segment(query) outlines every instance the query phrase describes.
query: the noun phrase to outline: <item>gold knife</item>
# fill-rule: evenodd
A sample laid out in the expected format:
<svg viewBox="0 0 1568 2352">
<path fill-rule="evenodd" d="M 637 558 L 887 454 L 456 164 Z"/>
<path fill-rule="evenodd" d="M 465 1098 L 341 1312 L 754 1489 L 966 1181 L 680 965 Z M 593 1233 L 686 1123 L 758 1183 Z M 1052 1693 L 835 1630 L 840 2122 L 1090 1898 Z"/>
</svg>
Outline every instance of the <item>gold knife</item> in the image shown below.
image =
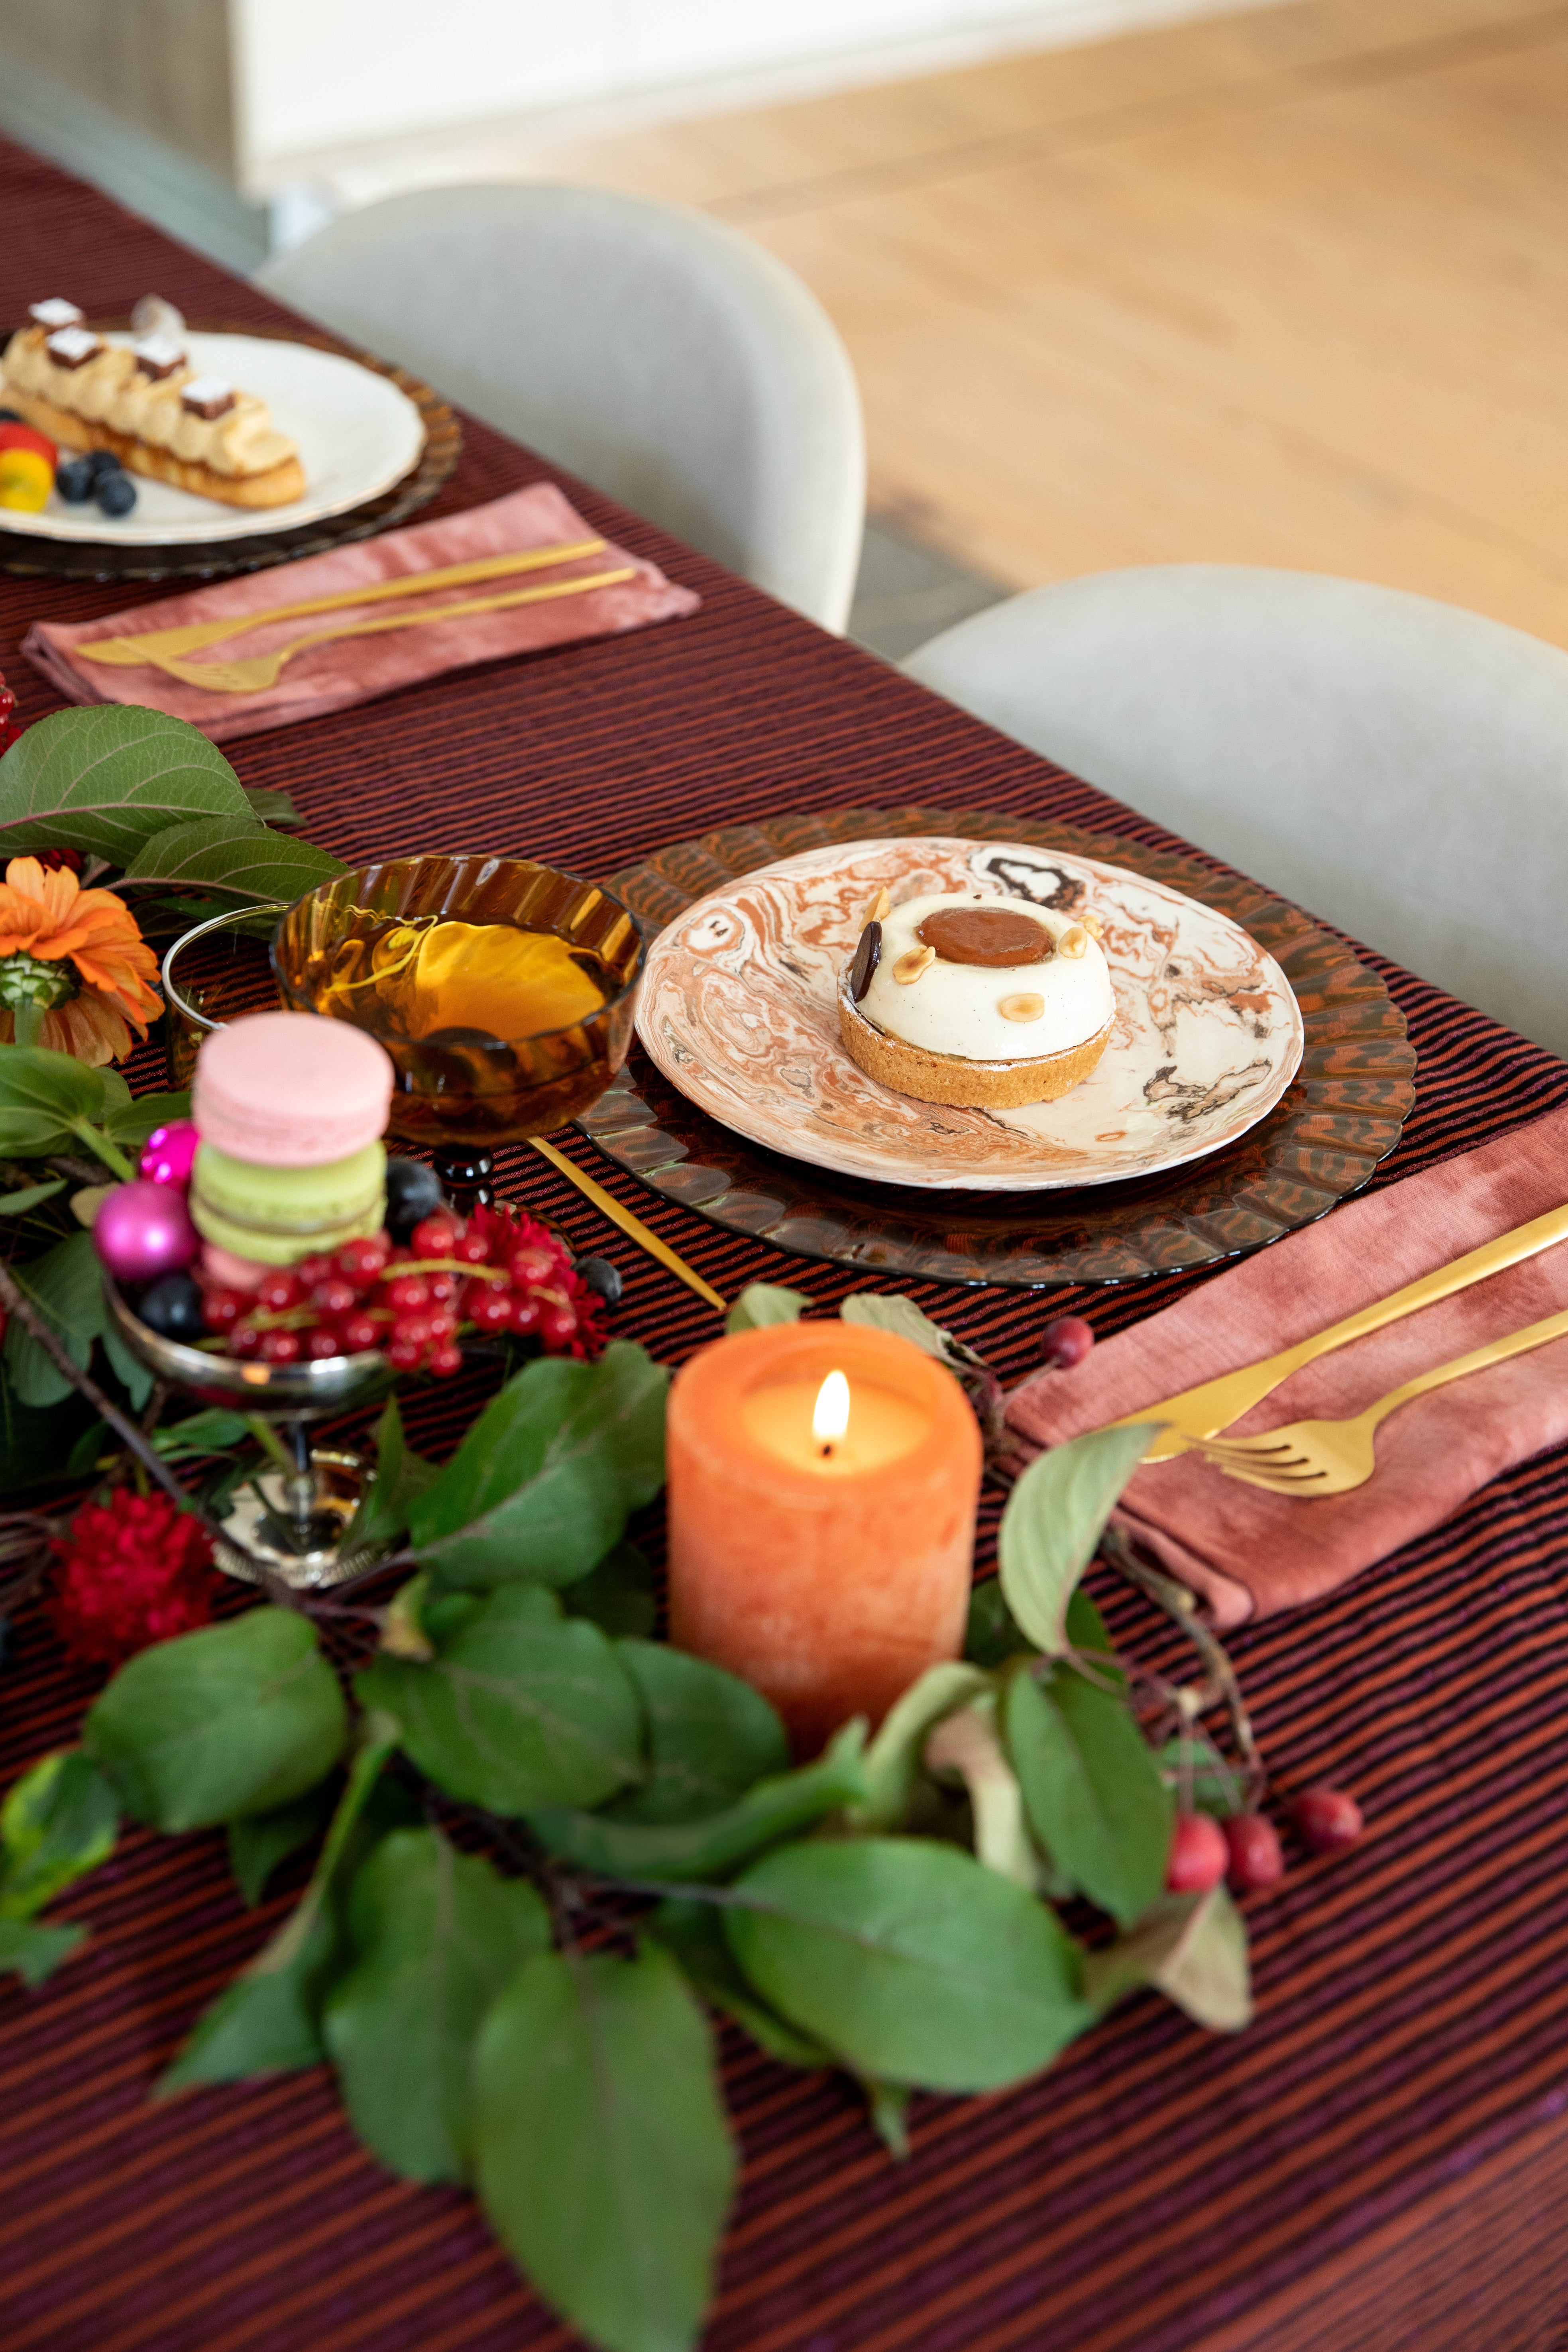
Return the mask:
<svg viewBox="0 0 1568 2352">
<path fill-rule="evenodd" d="M 1518 1227 L 1304 1340 L 1272 1356 L 1139 1409 L 1105 1426 L 1116 1428 L 1144 1423 L 1165 1423 L 1143 1457 L 1145 1465 L 1173 1459 L 1186 1450 L 1186 1440 L 1215 1437 L 1304 1365 L 1532 1256 L 1568 1237 L 1568 1206 L 1561 1207 Z"/>
<path fill-rule="evenodd" d="M 316 614 L 545 568 L 599 553 L 607 542 L 596 537 L 571 542 L 511 552 L 369 583 L 324 596 L 215 621 L 137 635 L 127 635 L 76 645 L 73 655 L 110 666 L 144 666 L 158 656 L 179 656 L 278 621 Z"/>
<path fill-rule="evenodd" d="M 669 1246 L 557 1148 L 541 1136 L 527 1139 L 532 1147 L 574 1185 L 596 1207 L 647 1253 L 721 1314 L 727 1313 L 727 1302 Z"/>
</svg>

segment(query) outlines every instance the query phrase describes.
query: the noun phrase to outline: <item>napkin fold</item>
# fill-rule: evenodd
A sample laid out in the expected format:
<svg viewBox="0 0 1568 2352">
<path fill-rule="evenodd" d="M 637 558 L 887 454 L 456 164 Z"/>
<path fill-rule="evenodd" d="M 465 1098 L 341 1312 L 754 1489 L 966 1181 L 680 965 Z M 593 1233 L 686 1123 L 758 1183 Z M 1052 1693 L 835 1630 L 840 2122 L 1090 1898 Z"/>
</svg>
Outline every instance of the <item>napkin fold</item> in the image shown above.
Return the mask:
<svg viewBox="0 0 1568 2352">
<path fill-rule="evenodd" d="M 672 582 L 656 565 L 609 542 L 597 553 L 552 569 L 498 580 L 256 627 L 191 656 L 197 662 L 269 653 L 313 630 L 463 602 L 630 565 L 637 575 L 625 583 L 570 597 L 364 637 L 341 639 L 296 656 L 271 688 L 248 695 L 220 694 L 184 684 L 153 667 L 113 667 L 79 659 L 77 649 L 86 642 L 253 614 L 411 573 L 596 535 L 555 485 L 543 482 L 463 512 L 84 624 L 35 624 L 22 643 L 23 654 L 61 692 L 77 704 L 127 703 L 154 708 L 195 725 L 214 740 L 226 740 L 353 706 L 453 669 L 640 627 L 696 611 L 699 594 Z"/>
<path fill-rule="evenodd" d="M 1010 1395 L 1006 1419 L 1030 1454 L 1293 1344 L 1568 1200 L 1568 1110 L 1558 1110 L 1492 1143 L 1345 1205 L 1096 1349 L 1074 1371 L 1037 1373 Z M 1134 1473 L 1113 1518 L 1205 1599 L 1222 1629 L 1315 1600 L 1447 1518 L 1468 1496 L 1504 1470 L 1568 1438 L 1568 1338 L 1415 1399 L 1379 1427 L 1373 1478 L 1345 1495 L 1310 1501 L 1279 1497 L 1227 1477 L 1192 1453 Z M 1568 1243 L 1563 1243 L 1298 1370 L 1226 1433 L 1245 1435 L 1303 1418 L 1351 1416 L 1418 1374 L 1568 1307 Z"/>
</svg>

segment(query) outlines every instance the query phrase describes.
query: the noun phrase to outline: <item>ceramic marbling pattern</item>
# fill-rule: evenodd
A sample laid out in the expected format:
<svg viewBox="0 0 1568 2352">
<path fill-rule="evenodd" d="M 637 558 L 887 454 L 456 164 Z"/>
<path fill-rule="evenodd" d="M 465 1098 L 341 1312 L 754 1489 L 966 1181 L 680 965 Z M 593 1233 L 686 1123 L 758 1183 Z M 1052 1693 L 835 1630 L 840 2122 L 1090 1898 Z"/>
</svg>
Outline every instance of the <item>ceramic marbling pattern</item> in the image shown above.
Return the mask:
<svg viewBox="0 0 1568 2352">
<path fill-rule="evenodd" d="M 817 848 L 757 870 L 696 903 L 662 932 L 649 951 L 637 1025 L 646 1048 L 667 1078 L 713 1118 L 765 1147 L 844 1174 L 921 1188 L 1029 1191 L 1102 1184 L 1177 1166 L 1229 1145 L 1280 1100 L 1300 1059 L 1304 1032 L 1296 1001 L 1280 967 L 1227 917 L 1126 869 L 1058 850 L 931 835 Z M 857 1067 L 839 1043 L 835 992 L 870 901 L 885 885 L 896 903 L 931 891 L 997 890 L 1062 914 L 1099 916 L 1118 1008 L 1111 1041 L 1092 1076 L 1060 1101 L 997 1112 L 932 1106 L 883 1088 Z"/>
</svg>

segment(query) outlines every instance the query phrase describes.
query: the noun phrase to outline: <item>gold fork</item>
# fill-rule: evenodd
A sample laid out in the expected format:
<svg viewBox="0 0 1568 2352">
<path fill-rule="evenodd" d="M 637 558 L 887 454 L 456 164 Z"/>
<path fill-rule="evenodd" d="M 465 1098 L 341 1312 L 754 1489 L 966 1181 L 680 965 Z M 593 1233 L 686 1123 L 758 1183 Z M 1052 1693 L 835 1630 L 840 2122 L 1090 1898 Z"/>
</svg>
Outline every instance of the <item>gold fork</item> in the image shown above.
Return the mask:
<svg viewBox="0 0 1568 2352">
<path fill-rule="evenodd" d="M 130 634 L 78 645 L 73 652 L 81 658 L 114 667 L 156 664 L 161 656 L 177 657 L 280 620 L 300 618 L 394 598 L 425 594 L 444 587 L 476 584 L 489 579 L 551 567 L 602 551 L 606 541 L 597 537 L 474 560 L 434 570 L 405 575 L 314 598 L 208 622 L 137 635 Z"/>
<path fill-rule="evenodd" d="M 1522 1261 L 1568 1237 L 1568 1205 L 1520 1226 L 1289 1349 L 1129 1413 L 1108 1426 L 1120 1427 L 1150 1421 L 1166 1424 L 1143 1457 L 1146 1464 L 1175 1458 L 1186 1448 L 1226 1429 L 1303 1365 Z"/>
<path fill-rule="evenodd" d="M 447 621 L 581 594 L 635 578 L 635 567 L 629 565 L 543 585 L 412 614 L 397 614 L 333 629 L 313 632 L 268 655 L 211 664 L 197 664 L 159 656 L 154 665 L 184 683 L 218 693 L 248 694 L 271 687 L 286 664 L 300 653 L 330 642 L 439 624 Z"/>
<path fill-rule="evenodd" d="M 1304 1500 L 1341 1494 L 1366 1483 L 1373 1474 L 1375 1432 L 1383 1422 L 1413 1399 L 1568 1335 L 1567 1309 L 1497 1339 L 1422 1374 L 1379 1399 L 1358 1414 L 1342 1419 L 1307 1419 L 1240 1439 L 1204 1440 L 1194 1448 L 1226 1474 L 1268 1490 Z"/>
</svg>

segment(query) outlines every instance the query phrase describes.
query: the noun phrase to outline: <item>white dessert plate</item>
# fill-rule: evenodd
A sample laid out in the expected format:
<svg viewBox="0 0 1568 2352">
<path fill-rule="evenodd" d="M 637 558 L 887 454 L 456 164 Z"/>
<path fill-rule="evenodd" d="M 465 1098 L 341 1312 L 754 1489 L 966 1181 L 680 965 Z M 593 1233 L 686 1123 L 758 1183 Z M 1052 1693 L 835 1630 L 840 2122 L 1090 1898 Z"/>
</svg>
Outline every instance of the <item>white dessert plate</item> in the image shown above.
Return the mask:
<svg viewBox="0 0 1568 2352">
<path fill-rule="evenodd" d="M 1301 1059 L 1304 1026 L 1281 967 L 1226 915 L 1127 869 L 1051 848 L 930 835 L 820 847 L 761 868 L 696 902 L 658 936 L 647 955 L 637 1017 L 639 1037 L 666 1078 L 712 1118 L 764 1147 L 845 1175 L 926 1189 L 1023 1192 L 1108 1184 L 1176 1167 L 1223 1149 L 1261 1120 L 1284 1094 Z M 1091 1077 L 1059 1101 L 1000 1112 L 931 1106 L 878 1085 L 840 1045 L 836 991 L 872 898 L 884 885 L 897 901 L 928 891 L 980 889 L 1100 919 L 1118 1008 L 1111 1040 Z"/>
<path fill-rule="evenodd" d="M 56 493 L 38 514 L 0 509 L 0 527 L 7 532 L 58 541 L 154 546 L 207 543 L 287 530 L 359 506 L 400 480 L 419 461 L 426 428 L 416 404 L 390 380 L 339 354 L 278 339 L 187 331 L 182 338 L 193 365 L 201 373 L 218 375 L 267 401 L 276 427 L 297 442 L 308 488 L 302 499 L 267 509 L 231 507 L 137 475 L 138 506 L 123 520 L 106 516 L 94 502 L 69 505 Z M 109 342 L 129 343 L 129 335 L 110 334 Z"/>
</svg>

